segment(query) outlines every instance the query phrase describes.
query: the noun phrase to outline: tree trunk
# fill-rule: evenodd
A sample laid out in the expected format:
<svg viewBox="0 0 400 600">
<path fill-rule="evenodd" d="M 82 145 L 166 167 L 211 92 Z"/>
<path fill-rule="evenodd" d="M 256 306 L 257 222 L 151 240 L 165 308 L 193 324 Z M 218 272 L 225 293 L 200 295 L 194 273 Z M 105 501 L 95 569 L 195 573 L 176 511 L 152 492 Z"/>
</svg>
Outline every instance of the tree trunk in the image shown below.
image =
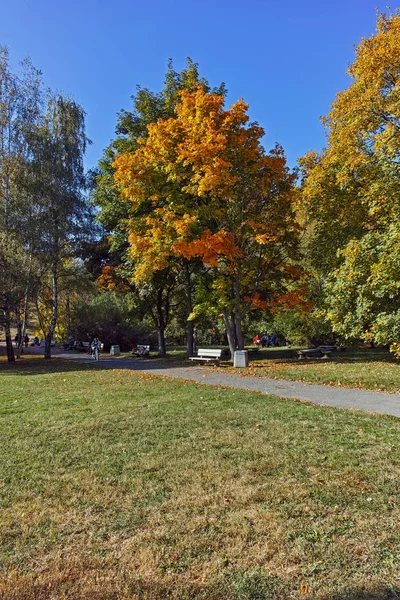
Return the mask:
<svg viewBox="0 0 400 600">
<path fill-rule="evenodd" d="M 5 322 L 4 322 L 6 342 L 7 354 L 8 362 L 15 362 L 15 358 L 13 345 L 11 336 L 10 325 L 10 314 L 8 306 L 4 311 L 5 317 Z"/>
<path fill-rule="evenodd" d="M 242 329 L 242 316 L 241 312 L 240 289 L 240 273 L 236 276 L 235 285 L 235 327 L 237 348 L 240 350 L 244 350 L 244 339 Z"/>
<path fill-rule="evenodd" d="M 57 262 L 54 262 L 52 270 L 52 314 L 50 325 L 45 340 L 45 348 L 44 359 L 51 359 L 51 342 L 53 338 L 55 329 L 57 323 L 58 307 L 58 279 Z"/>
<path fill-rule="evenodd" d="M 239 311 L 235 313 L 235 325 L 236 341 L 236 345 L 237 349 L 242 350 L 244 349 L 244 338 L 242 330 L 242 319 L 241 312 Z"/>
<path fill-rule="evenodd" d="M 22 322 L 22 327 L 21 344 L 25 342 L 26 331 L 27 327 L 28 311 L 29 296 L 30 288 L 31 272 L 31 268 L 32 254 L 30 257 L 30 266 L 28 274 L 28 278 L 27 285 L 25 290 L 24 303 Z"/>
<path fill-rule="evenodd" d="M 161 357 L 165 357 L 166 355 L 165 335 L 164 328 L 158 326 L 157 330 L 158 342 L 158 346 L 159 354 Z"/>
<path fill-rule="evenodd" d="M 230 327 L 231 327 L 234 344 L 234 348 L 237 349 L 238 345 L 237 340 L 236 329 L 235 318 L 235 314 L 233 311 L 230 316 Z"/>
<path fill-rule="evenodd" d="M 71 324 L 71 314 L 70 299 L 69 294 L 66 299 L 66 328 L 68 335 L 70 334 Z"/>
<path fill-rule="evenodd" d="M 195 353 L 195 345 L 194 326 L 194 322 L 188 319 L 193 311 L 192 291 L 191 284 L 191 280 L 189 266 L 186 261 L 184 267 L 185 275 L 185 284 L 184 289 L 186 305 L 186 348 L 186 356 L 189 357 L 193 356 Z"/>
<path fill-rule="evenodd" d="M 233 361 L 234 353 L 236 348 L 234 327 L 232 327 L 230 322 L 229 315 L 224 311 L 222 315 L 225 327 L 227 337 L 230 351 L 231 353 L 231 361 Z"/>
<path fill-rule="evenodd" d="M 166 356 L 165 333 L 165 320 L 163 310 L 163 291 L 161 287 L 158 291 L 157 300 L 157 321 L 156 325 L 157 329 L 159 354 L 162 358 Z"/>
<path fill-rule="evenodd" d="M 18 341 L 16 351 L 16 357 L 18 360 L 23 352 L 23 341 L 22 324 L 20 306 L 16 306 L 15 313 L 17 329 Z"/>
</svg>

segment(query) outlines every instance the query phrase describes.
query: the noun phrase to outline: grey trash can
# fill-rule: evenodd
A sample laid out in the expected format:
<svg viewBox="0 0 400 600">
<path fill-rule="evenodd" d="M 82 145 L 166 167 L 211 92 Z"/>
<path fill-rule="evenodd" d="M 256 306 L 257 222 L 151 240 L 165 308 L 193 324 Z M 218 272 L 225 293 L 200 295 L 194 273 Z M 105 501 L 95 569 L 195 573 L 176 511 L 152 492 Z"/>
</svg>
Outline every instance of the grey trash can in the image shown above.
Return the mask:
<svg viewBox="0 0 400 600">
<path fill-rule="evenodd" d="M 247 367 L 248 365 L 248 351 L 246 350 L 238 350 L 234 352 L 234 367 Z"/>
<path fill-rule="evenodd" d="M 115 356 L 119 356 L 120 354 L 120 346 L 118 345 L 112 345 L 110 349 L 110 355 Z"/>
</svg>

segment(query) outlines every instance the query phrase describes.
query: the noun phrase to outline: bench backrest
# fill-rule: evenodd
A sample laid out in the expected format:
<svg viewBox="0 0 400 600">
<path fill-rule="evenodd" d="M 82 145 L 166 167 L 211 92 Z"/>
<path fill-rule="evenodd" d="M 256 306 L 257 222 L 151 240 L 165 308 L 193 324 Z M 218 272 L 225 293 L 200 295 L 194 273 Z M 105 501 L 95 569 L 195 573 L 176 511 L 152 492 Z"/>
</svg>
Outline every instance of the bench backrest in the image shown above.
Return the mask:
<svg viewBox="0 0 400 600">
<path fill-rule="evenodd" d="M 197 353 L 199 357 L 220 358 L 221 357 L 222 351 L 221 349 L 198 349 Z"/>
</svg>

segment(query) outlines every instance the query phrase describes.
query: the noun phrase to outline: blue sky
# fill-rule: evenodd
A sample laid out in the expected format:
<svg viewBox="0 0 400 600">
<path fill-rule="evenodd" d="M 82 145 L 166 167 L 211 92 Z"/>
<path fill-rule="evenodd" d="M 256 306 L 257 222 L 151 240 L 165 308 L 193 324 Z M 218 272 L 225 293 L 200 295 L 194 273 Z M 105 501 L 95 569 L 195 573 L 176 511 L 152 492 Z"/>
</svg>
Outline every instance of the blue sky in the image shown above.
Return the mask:
<svg viewBox="0 0 400 600">
<path fill-rule="evenodd" d="M 200 73 L 214 85 L 224 81 L 229 91 L 228 102 L 232 103 L 242 96 L 250 105 L 250 117 L 266 129 L 265 146 L 269 149 L 277 141 L 283 145 L 290 165 L 294 166 L 297 158 L 310 149 L 321 150 L 326 140 L 318 117 L 327 113 L 336 93 L 350 84 L 345 72 L 354 56 L 354 46 L 363 37 L 368 37 L 375 32 L 375 7 L 383 11 L 387 3 L 376 0 L 155 0 L 146 2 L 133 0 L 15 0 L 3 4 L 0 25 L 0 44 L 9 46 L 13 65 L 29 54 L 36 67 L 42 69 L 45 85 L 70 95 L 83 106 L 87 114 L 87 132 L 93 143 L 87 152 L 86 163 L 88 167 L 94 166 L 114 134 L 117 112 L 122 108 L 130 109 L 130 98 L 138 84 L 156 91 L 161 88 L 169 57 L 173 58 L 176 70 L 183 68 L 187 55 L 200 64 Z"/>
</svg>

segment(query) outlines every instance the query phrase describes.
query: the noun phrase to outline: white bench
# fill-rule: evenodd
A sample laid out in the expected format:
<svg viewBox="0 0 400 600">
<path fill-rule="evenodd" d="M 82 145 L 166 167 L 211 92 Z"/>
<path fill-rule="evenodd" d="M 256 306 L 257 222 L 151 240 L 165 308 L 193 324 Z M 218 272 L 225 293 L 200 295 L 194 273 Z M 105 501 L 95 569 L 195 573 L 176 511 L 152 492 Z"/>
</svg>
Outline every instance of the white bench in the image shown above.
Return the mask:
<svg viewBox="0 0 400 600">
<path fill-rule="evenodd" d="M 222 349 L 198 349 L 197 356 L 188 358 L 193 361 L 214 362 L 218 366 L 222 353 Z"/>
</svg>

